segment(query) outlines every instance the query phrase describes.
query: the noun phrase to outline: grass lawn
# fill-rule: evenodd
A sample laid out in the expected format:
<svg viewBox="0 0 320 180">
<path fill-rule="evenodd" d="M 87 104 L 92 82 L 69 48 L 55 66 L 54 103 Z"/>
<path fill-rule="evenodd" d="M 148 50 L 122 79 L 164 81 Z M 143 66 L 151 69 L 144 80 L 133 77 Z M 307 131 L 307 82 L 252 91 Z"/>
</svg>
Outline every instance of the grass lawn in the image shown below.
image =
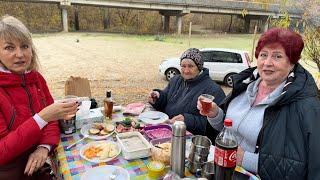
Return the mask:
<svg viewBox="0 0 320 180">
<path fill-rule="evenodd" d="M 154 88 L 163 88 L 167 85 L 167 81 L 160 77 L 158 73 L 158 66 L 164 58 L 171 57 L 179 57 L 183 51 L 190 47 L 202 48 L 206 47 L 221 48 L 231 48 L 247 50 L 251 56 L 252 44 L 252 35 L 223 34 L 201 35 L 193 35 L 190 39 L 185 35 L 180 36 L 166 35 L 131 35 L 117 34 L 95 33 L 57 33 L 53 34 L 35 34 L 33 39 L 38 50 L 39 59 L 42 66 L 41 71 L 45 77 L 52 93 L 55 98 L 60 98 L 64 96 L 64 84 L 68 77 L 73 76 L 87 77 L 90 81 L 92 96 L 101 102 L 105 94 L 105 89 L 111 89 L 118 104 L 126 104 L 131 102 L 146 101 L 147 94 Z M 302 63 L 309 71 L 316 75 L 318 71 L 314 63 L 307 61 L 307 63 Z M 228 93 L 231 88 L 222 87 Z"/>
</svg>

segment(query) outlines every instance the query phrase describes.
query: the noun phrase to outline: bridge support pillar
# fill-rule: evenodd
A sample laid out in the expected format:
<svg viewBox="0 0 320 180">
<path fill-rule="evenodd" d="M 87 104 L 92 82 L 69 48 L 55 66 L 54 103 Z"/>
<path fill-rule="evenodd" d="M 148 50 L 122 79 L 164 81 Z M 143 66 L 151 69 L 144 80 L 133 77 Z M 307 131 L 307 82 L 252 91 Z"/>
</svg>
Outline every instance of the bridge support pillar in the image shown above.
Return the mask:
<svg viewBox="0 0 320 180">
<path fill-rule="evenodd" d="M 68 24 L 67 9 L 64 7 L 63 6 L 61 10 L 62 12 L 62 20 L 63 30 L 64 32 L 68 32 Z"/>
<path fill-rule="evenodd" d="M 164 15 L 164 27 L 163 28 L 165 33 L 169 33 L 170 23 L 170 16 L 168 15 Z"/>
<path fill-rule="evenodd" d="M 250 18 L 249 17 L 245 17 L 245 30 L 244 28 L 245 33 L 249 33 L 250 27 Z"/>
<path fill-rule="evenodd" d="M 269 19 L 268 18 L 264 18 L 263 20 L 262 18 L 262 31 L 264 32 L 268 30 L 269 28 Z"/>
<path fill-rule="evenodd" d="M 181 34 L 182 26 L 182 16 L 181 15 L 177 15 L 176 17 L 177 25 L 177 34 L 180 35 Z"/>
</svg>

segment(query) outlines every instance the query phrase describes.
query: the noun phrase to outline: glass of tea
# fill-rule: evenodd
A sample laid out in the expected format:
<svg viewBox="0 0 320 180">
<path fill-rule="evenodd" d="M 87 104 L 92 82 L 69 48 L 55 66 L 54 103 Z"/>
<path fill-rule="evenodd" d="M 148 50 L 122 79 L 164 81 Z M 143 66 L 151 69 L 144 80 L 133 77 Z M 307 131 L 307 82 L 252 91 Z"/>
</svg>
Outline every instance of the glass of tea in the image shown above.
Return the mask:
<svg viewBox="0 0 320 180">
<path fill-rule="evenodd" d="M 75 122 L 76 118 L 75 115 L 77 114 L 70 114 L 65 117 L 65 119 L 63 119 L 59 120 L 60 127 L 62 132 L 65 134 L 71 134 L 75 132 L 76 132 Z M 76 102 L 78 101 L 78 97 L 76 96 L 70 95 L 66 95 L 64 99 L 58 101 L 65 102 Z"/>
<path fill-rule="evenodd" d="M 204 114 L 208 114 L 210 111 L 211 106 L 212 108 L 212 103 L 214 99 L 214 96 L 209 94 L 201 94 L 200 99 L 200 100 L 202 107 L 203 110 L 202 110 Z"/>
</svg>

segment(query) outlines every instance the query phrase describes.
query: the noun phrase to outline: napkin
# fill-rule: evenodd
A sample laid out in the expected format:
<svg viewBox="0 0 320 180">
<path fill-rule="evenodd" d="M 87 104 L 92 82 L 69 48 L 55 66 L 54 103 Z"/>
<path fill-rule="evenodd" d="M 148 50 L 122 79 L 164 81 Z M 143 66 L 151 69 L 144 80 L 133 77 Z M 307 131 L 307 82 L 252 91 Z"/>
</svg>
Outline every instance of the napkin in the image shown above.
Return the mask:
<svg viewBox="0 0 320 180">
<path fill-rule="evenodd" d="M 91 101 L 82 101 L 80 106 L 78 108 L 78 112 L 77 110 L 76 116 L 79 117 L 87 116 L 90 112 Z"/>
</svg>

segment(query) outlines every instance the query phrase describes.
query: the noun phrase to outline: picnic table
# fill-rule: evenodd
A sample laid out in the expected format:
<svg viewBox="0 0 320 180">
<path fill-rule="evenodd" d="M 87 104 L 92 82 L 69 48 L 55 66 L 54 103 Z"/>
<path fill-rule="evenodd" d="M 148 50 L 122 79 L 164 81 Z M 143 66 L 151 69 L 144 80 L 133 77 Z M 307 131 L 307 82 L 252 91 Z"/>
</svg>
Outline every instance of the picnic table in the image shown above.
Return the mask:
<svg viewBox="0 0 320 180">
<path fill-rule="evenodd" d="M 69 180 L 70 179 L 76 179 L 74 180 L 80 179 L 82 174 L 87 170 L 99 166 L 106 165 L 110 165 L 119 166 L 127 170 L 130 175 L 130 179 L 135 180 L 144 180 L 148 178 L 147 164 L 151 161 L 151 157 L 131 160 L 126 160 L 121 154 L 112 160 L 108 162 L 98 163 L 94 163 L 87 161 L 80 156 L 80 148 L 84 145 L 94 140 L 88 138 L 69 149 L 66 147 L 75 142 L 83 137 L 78 129 L 77 132 L 69 135 L 61 134 L 60 142 L 58 146 L 55 151 L 55 155 L 54 160 L 57 166 L 57 172 L 58 178 Z M 122 120 L 124 117 L 121 113 L 113 114 L 113 122 Z M 193 175 L 186 170 L 186 176 L 191 176 Z M 113 139 L 111 136 L 109 138 Z"/>
<path fill-rule="evenodd" d="M 67 179 L 65 180 L 73 179 L 77 180 L 80 179 L 82 174 L 88 170 L 97 166 L 110 165 L 119 166 L 129 171 L 130 179 L 135 180 L 142 180 L 149 179 L 148 175 L 147 164 L 152 160 L 151 157 L 135 159 L 133 160 L 126 160 L 121 154 L 112 160 L 107 162 L 95 163 L 87 161 L 80 156 L 80 148 L 86 144 L 95 140 L 87 138 L 73 147 L 67 150 L 67 147 L 83 137 L 80 132 L 78 129 L 75 133 L 69 135 L 61 134 L 60 142 L 58 146 L 55 150 L 54 156 L 53 160 L 57 168 L 57 173 L 58 179 Z M 125 117 L 120 113 L 114 113 L 112 120 L 114 122 L 122 120 Z M 186 167 L 185 174 L 186 177 L 194 177 Z M 235 169 L 239 172 L 246 174 L 247 173 L 242 167 L 238 167 Z M 170 170 L 167 166 L 166 171 Z M 108 137 L 112 140 L 112 136 Z M 252 178 L 255 179 L 255 177 Z"/>
</svg>

